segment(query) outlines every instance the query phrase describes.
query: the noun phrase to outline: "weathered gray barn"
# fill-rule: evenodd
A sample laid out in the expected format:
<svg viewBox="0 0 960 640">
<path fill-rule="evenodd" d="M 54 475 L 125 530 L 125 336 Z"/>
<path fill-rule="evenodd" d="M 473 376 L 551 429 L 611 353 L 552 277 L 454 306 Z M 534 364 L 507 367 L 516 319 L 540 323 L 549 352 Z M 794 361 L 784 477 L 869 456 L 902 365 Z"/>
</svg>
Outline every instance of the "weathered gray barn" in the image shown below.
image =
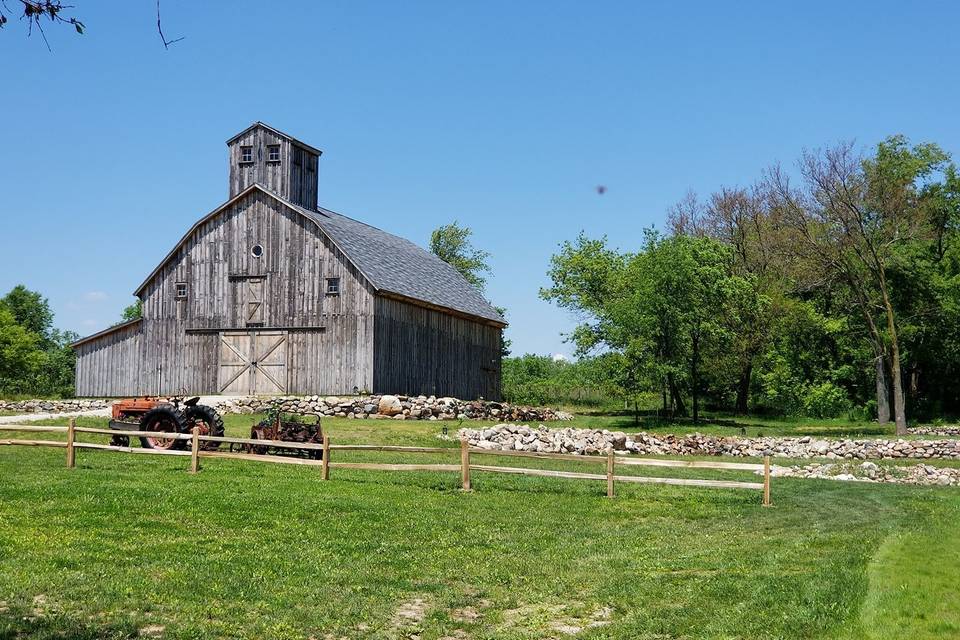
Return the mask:
<svg viewBox="0 0 960 640">
<path fill-rule="evenodd" d="M 76 389 L 79 396 L 119 396 L 153 394 L 345 394 L 357 392 L 448 395 L 464 398 L 499 399 L 503 318 L 453 267 L 411 242 L 317 205 L 319 150 L 259 122 L 229 140 L 229 199 L 197 222 L 134 292 L 143 302 L 143 319 L 116 326 L 76 342 Z"/>
</svg>

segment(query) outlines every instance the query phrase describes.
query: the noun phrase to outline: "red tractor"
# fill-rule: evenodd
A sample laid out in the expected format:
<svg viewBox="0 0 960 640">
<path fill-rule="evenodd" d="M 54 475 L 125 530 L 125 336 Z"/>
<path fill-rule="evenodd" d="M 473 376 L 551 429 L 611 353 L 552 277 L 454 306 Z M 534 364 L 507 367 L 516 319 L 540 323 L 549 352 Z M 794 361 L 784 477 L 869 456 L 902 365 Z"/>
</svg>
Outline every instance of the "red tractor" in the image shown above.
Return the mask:
<svg viewBox="0 0 960 640">
<path fill-rule="evenodd" d="M 158 397 L 144 397 L 116 401 L 112 407 L 112 418 L 109 424 L 111 429 L 131 431 L 152 431 L 164 433 L 191 433 L 194 427 L 200 427 L 200 435 L 224 436 L 224 424 L 222 418 L 213 407 L 198 404 L 199 398 L 195 397 L 184 400 L 182 397 L 162 398 Z M 165 438 L 147 437 L 140 437 L 141 444 L 144 448 L 157 449 L 185 449 L 188 441 Z M 129 436 L 116 435 L 111 438 L 111 444 L 115 446 L 129 446 Z M 204 442 L 201 447 L 208 450 L 218 448 L 219 442 Z"/>
</svg>

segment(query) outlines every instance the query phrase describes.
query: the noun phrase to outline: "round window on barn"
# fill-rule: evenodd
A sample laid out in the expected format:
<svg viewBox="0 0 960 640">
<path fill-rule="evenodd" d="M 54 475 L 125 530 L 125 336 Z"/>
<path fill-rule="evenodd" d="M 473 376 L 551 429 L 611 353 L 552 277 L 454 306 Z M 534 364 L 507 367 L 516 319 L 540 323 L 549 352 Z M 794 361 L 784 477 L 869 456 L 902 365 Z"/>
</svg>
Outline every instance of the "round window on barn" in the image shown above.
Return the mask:
<svg viewBox="0 0 960 640">
<path fill-rule="evenodd" d="M 263 248 L 261 244 L 257 244 L 252 247 L 251 253 L 254 257 L 258 258 L 263 255 Z"/>
</svg>

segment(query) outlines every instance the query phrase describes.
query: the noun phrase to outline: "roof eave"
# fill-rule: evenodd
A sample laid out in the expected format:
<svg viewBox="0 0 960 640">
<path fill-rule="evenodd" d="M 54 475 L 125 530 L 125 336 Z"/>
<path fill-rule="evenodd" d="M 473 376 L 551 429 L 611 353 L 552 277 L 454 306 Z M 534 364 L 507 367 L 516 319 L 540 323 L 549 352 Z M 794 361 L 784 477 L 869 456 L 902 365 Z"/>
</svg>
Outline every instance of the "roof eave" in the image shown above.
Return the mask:
<svg viewBox="0 0 960 640">
<path fill-rule="evenodd" d="M 489 325 L 501 329 L 508 327 L 508 323 L 503 320 L 498 320 L 491 318 L 474 314 L 449 307 L 429 302 L 384 289 L 377 290 L 377 295 L 414 305 L 433 310 L 450 315 Z"/>
<path fill-rule="evenodd" d="M 141 317 L 115 325 L 99 332 L 82 338 L 70 344 L 70 348 L 75 348 L 81 345 L 97 339 L 112 333 L 132 326 L 142 321 L 142 317 Z"/>
<path fill-rule="evenodd" d="M 322 150 L 316 148 L 261 121 L 257 121 L 245 129 L 226 141 L 227 146 L 239 138 L 243 136 L 251 130 L 258 127 L 264 128 L 271 132 L 288 140 L 292 143 L 318 156 L 322 155 Z"/>
</svg>

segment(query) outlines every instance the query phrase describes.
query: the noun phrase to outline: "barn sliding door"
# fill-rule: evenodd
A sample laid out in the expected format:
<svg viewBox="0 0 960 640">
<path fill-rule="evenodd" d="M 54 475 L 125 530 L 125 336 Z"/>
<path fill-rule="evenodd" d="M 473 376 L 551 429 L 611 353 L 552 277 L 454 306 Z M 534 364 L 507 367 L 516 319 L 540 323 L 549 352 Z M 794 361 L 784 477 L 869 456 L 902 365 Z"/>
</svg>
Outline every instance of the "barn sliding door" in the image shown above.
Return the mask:
<svg viewBox="0 0 960 640">
<path fill-rule="evenodd" d="M 284 331 L 248 331 L 246 332 L 225 332 L 220 334 L 219 380 L 218 385 L 219 393 L 227 395 L 269 395 L 287 393 L 287 337 Z"/>
</svg>

